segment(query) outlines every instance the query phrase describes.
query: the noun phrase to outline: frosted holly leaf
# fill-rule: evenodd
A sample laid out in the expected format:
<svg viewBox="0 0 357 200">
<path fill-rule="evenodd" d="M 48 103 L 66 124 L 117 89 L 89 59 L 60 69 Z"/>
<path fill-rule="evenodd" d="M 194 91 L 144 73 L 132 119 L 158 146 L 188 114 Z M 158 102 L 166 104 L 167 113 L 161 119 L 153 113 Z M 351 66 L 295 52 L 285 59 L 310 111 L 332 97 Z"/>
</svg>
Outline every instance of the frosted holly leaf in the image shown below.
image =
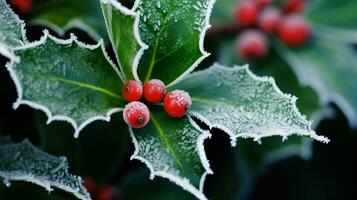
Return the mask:
<svg viewBox="0 0 357 200">
<path fill-rule="evenodd" d="M 132 70 L 137 67 L 140 58 L 143 52 L 147 47 L 141 40 L 138 32 L 139 14 L 134 11 L 135 10 L 130 10 L 123 6 L 118 2 L 114 0 L 101 0 L 102 9 L 111 42 L 114 49 L 115 54 L 121 68 L 121 70 L 124 76 L 123 79 L 126 80 L 133 80 L 134 78 Z"/>
<path fill-rule="evenodd" d="M 212 174 L 209 164 L 205 155 L 203 143 L 206 138 L 211 136 L 208 132 L 200 130 L 198 126 L 189 118 L 175 119 L 169 117 L 161 107 L 154 107 L 150 109 L 151 117 L 149 124 L 140 129 L 131 129 L 131 133 L 135 147 L 135 152 L 131 159 L 137 159 L 145 163 L 150 170 L 150 178 L 152 179 L 156 176 L 166 178 L 180 186 L 185 190 L 189 192 L 199 199 L 207 199 L 203 193 L 203 185 L 207 174 Z"/>
<path fill-rule="evenodd" d="M 18 98 L 14 105 L 15 110 L 20 105 L 26 105 L 44 111 L 48 117 L 48 123 L 54 120 L 67 121 L 74 127 L 75 131 L 74 137 L 78 137 L 80 130 L 90 123 L 96 120 L 110 120 L 110 115 L 121 110 L 125 103 L 120 93 L 122 85 L 118 72 L 114 66 L 107 58 L 102 41 L 94 46 L 86 45 L 77 41 L 73 34 L 69 40 L 59 40 L 50 35 L 45 31 L 44 36 L 38 41 L 17 49 L 15 52 L 21 59 L 20 63 L 11 62 L 6 65 L 16 86 L 18 94 Z"/>
<path fill-rule="evenodd" d="M 78 198 L 84 200 L 89 200 L 91 199 L 88 193 L 82 184 L 82 180 L 80 177 L 69 174 L 68 169 L 68 164 L 66 158 L 52 156 L 38 149 L 25 139 L 22 143 L 0 143 L 0 179 L 9 187 L 12 181 L 23 181 L 32 183 L 43 187 L 50 192 L 53 186 L 71 193 Z"/>
<path fill-rule="evenodd" d="M 204 37 L 207 29 L 209 28 L 209 18 L 215 0 L 142 0 L 137 2 L 135 6 L 140 13 L 140 21 L 139 25 L 140 35 L 142 39 L 149 47 L 144 53 L 139 62 L 138 68 L 133 70 L 137 79 L 139 79 L 144 82 L 154 78 L 162 80 L 165 84 L 169 84 L 178 80 L 186 74 L 193 70 L 201 61 L 209 55 L 203 48 Z"/>
<path fill-rule="evenodd" d="M 305 119 L 298 111 L 295 104 L 296 98 L 281 92 L 277 87 L 273 79 L 265 77 L 260 78 L 256 76 L 249 70 L 247 66 L 230 68 L 216 64 L 208 69 L 194 73 L 186 78 L 181 82 L 173 87 L 180 88 L 190 93 L 192 100 L 192 106 L 189 113 L 212 127 L 218 128 L 229 134 L 233 147 L 236 143 L 237 138 L 251 138 L 259 142 L 261 138 L 270 136 L 279 135 L 285 139 L 289 136 L 295 134 L 304 136 L 308 136 L 319 141 L 328 142 L 328 139 L 318 135 L 311 129 L 310 122 Z"/>
<path fill-rule="evenodd" d="M 340 41 L 348 43 L 357 43 L 357 13 L 355 12 L 357 9 L 357 1 L 343 0 L 336 1 L 334 0 L 321 0 L 323 1 L 309 2 L 312 6 L 308 6 L 306 11 L 305 18 L 311 23 L 314 30 L 314 34 L 324 37 L 328 38 L 330 40 Z"/>
<path fill-rule="evenodd" d="M 312 87 L 315 89 L 319 96 L 321 104 L 326 105 L 330 102 L 334 102 L 339 106 L 346 116 L 351 126 L 357 127 L 357 94 L 354 92 L 350 92 L 356 90 L 357 61 L 356 53 L 353 47 L 349 46 L 344 43 L 329 40 L 319 37 L 315 37 L 309 44 L 309 48 L 307 48 L 296 50 L 290 49 L 280 43 L 277 42 L 275 46 L 284 59 L 288 62 L 296 74 L 301 83 Z"/>
<path fill-rule="evenodd" d="M 89 35 L 94 39 L 99 40 L 102 38 L 107 40 L 107 32 L 104 21 L 101 11 L 100 4 L 99 0 L 33 0 L 33 7 L 31 11 L 31 15 L 29 21 L 30 25 L 39 25 L 48 27 L 52 30 L 56 31 L 58 34 L 63 35 L 69 30 L 75 28 L 85 31 Z"/>
<path fill-rule="evenodd" d="M 18 60 L 13 53 L 12 49 L 15 47 L 22 46 L 25 40 L 26 40 L 24 35 L 25 33 L 25 25 L 23 21 L 19 19 L 19 18 L 11 9 L 7 4 L 5 0 L 0 0 L 0 50 L 0 54 L 8 58 Z"/>
</svg>

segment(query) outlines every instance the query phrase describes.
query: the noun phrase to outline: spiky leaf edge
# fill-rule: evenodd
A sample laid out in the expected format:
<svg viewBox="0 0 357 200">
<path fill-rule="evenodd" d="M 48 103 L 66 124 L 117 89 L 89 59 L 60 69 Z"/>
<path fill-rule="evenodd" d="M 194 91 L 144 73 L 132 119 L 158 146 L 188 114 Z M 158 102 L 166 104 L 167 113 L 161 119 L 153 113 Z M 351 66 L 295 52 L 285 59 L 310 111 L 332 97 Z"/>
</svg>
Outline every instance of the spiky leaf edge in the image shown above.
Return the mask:
<svg viewBox="0 0 357 200">
<path fill-rule="evenodd" d="M 254 135 L 247 133 L 242 133 L 235 135 L 232 131 L 225 127 L 218 124 L 215 124 L 200 114 L 196 112 L 190 112 L 189 115 L 198 119 L 204 123 L 209 126 L 210 129 L 217 128 L 223 131 L 228 134 L 231 140 L 231 146 L 235 148 L 238 138 L 252 138 L 255 142 L 261 143 L 261 139 L 265 137 L 276 136 L 282 136 L 282 141 L 285 141 L 291 135 L 295 134 L 301 136 L 307 136 L 311 138 L 324 143 L 328 143 L 330 141 L 327 137 L 317 135 L 315 131 L 313 131 L 311 127 L 312 125 L 312 121 L 308 121 L 309 126 L 309 130 L 306 132 L 302 130 L 295 130 L 290 132 L 286 134 L 282 133 L 270 133 L 259 135 L 254 134 Z M 275 82 L 274 78 L 265 76 L 260 77 L 254 74 L 249 68 L 248 64 L 241 66 L 235 66 L 231 68 L 225 67 L 219 64 L 215 64 L 214 66 L 221 68 L 223 70 L 230 70 L 235 71 L 245 70 L 248 75 L 253 79 L 257 81 L 270 83 L 275 90 L 279 94 L 283 97 L 289 99 L 291 103 L 294 112 L 302 119 L 306 120 L 306 116 L 302 115 L 299 111 L 296 105 L 296 102 L 298 98 L 292 95 L 283 93 L 278 87 Z"/>
<path fill-rule="evenodd" d="M 140 36 L 139 26 L 140 18 L 140 13 L 139 11 L 135 11 L 138 5 L 140 0 L 137 0 L 131 10 L 127 8 L 117 1 L 113 0 L 101 0 L 101 3 L 105 4 L 109 3 L 115 8 L 123 14 L 135 18 L 134 25 L 132 28 L 134 29 L 134 36 L 141 48 L 140 49 L 137 53 L 134 60 L 132 64 L 132 73 L 134 77 L 137 81 L 141 80 L 138 78 L 136 70 L 137 70 L 139 63 L 140 60 L 145 51 L 148 47 L 148 45 L 143 42 Z M 124 83 L 126 80 L 126 78 L 124 73 L 122 69 L 120 59 L 115 50 L 114 50 L 117 60 L 119 64 L 120 71 L 121 71 L 120 76 Z M 107 29 L 108 36 L 111 42 L 111 44 L 114 44 L 113 39 L 110 34 L 108 28 Z M 108 24 L 106 19 L 103 15 L 104 21 L 105 19 L 106 24 Z"/>
<path fill-rule="evenodd" d="M 17 58 L 13 51 L 13 48 L 7 46 L 1 43 L 0 44 L 0 55 L 2 55 L 11 60 L 18 62 L 19 60 L 18 56 Z M 14 12 L 11 8 L 6 2 L 5 5 L 7 8 L 12 14 L 15 19 L 19 22 L 20 22 L 21 26 L 22 38 L 24 45 L 29 42 L 28 41 L 26 35 L 26 31 L 25 27 L 26 25 L 23 20 L 22 21 L 16 13 L 14 13 Z"/>
<path fill-rule="evenodd" d="M 201 177 L 199 186 L 199 190 L 191 184 L 188 179 L 182 178 L 168 173 L 164 171 L 155 171 L 153 167 L 149 161 L 142 157 L 137 155 L 139 151 L 139 146 L 134 134 L 131 128 L 129 126 L 130 135 L 132 139 L 135 149 L 134 154 L 130 158 L 130 160 L 136 159 L 142 162 L 149 168 L 150 172 L 150 178 L 151 180 L 155 178 L 155 176 L 165 178 L 179 186 L 183 189 L 191 193 L 197 198 L 201 200 L 208 200 L 203 193 L 204 187 L 204 183 L 207 175 L 211 175 L 214 173 L 210 167 L 209 161 L 206 156 L 204 148 L 204 142 L 207 138 L 211 138 L 211 134 L 209 131 L 203 130 L 195 123 L 191 117 L 187 117 L 194 128 L 201 132 L 201 134 L 198 138 L 196 142 L 196 146 L 199 157 L 202 165 L 205 170 L 205 172 Z"/>
<path fill-rule="evenodd" d="M 46 106 L 29 101 L 23 99 L 23 90 L 19 80 L 13 68 L 13 64 L 17 62 L 15 60 L 11 60 L 5 65 L 15 85 L 17 92 L 18 97 L 16 101 L 13 105 L 13 107 L 15 110 L 21 105 L 26 105 L 37 110 L 43 111 L 46 115 L 48 117 L 47 124 L 49 124 L 53 121 L 65 121 L 71 124 L 75 131 L 73 137 L 78 138 L 80 131 L 89 124 L 97 120 L 101 120 L 109 122 L 112 114 L 123 111 L 123 108 L 115 108 L 108 111 L 105 116 L 100 115 L 87 119 L 86 121 L 79 125 L 71 118 L 67 116 L 61 115 L 57 115 L 53 116 L 52 112 Z M 100 47 L 104 55 L 108 62 L 114 69 L 117 73 L 120 78 L 120 73 L 117 69 L 114 64 L 106 53 L 104 44 L 102 39 L 95 45 L 91 45 L 85 44 L 77 40 L 77 37 L 72 33 L 70 38 L 65 40 L 59 39 L 49 34 L 50 33 L 46 30 L 43 31 L 44 35 L 38 41 L 32 42 L 20 47 L 15 48 L 14 50 L 23 50 L 32 48 L 40 45 L 45 43 L 48 38 L 52 39 L 55 43 L 62 45 L 67 45 L 75 42 L 79 47 L 87 49 L 92 50 L 96 49 Z M 19 61 L 21 63 L 21 57 Z"/>
<path fill-rule="evenodd" d="M 33 176 L 29 175 L 23 175 L 21 176 L 15 176 L 11 177 L 11 180 L 8 180 L 4 179 L 4 184 L 9 188 L 11 184 L 10 181 L 22 181 L 30 183 L 35 184 L 44 188 L 49 192 L 52 192 L 53 190 L 52 186 L 60 189 L 70 193 L 74 195 L 76 197 L 83 200 L 91 200 L 90 195 L 86 190 L 85 196 L 82 195 L 78 193 L 78 192 L 67 186 L 50 181 L 42 181 L 38 179 L 35 179 Z M 8 146 L 15 145 L 27 145 L 32 148 L 35 148 L 35 150 L 44 153 L 46 153 L 36 148 L 30 143 L 28 139 L 26 139 L 19 143 L 12 143 L 12 141 L 10 137 L 6 137 L 4 142 L 0 145 L 10 145 Z M 68 162 L 66 158 L 62 156 L 58 158 L 62 161 L 60 166 L 58 166 L 59 169 L 64 166 L 66 166 Z M 83 182 L 82 178 L 78 176 L 72 175 L 74 178 L 78 180 L 78 182 L 83 183 Z M 0 177 L 2 178 L 6 177 L 6 175 L 1 172 Z"/>
<path fill-rule="evenodd" d="M 207 12 L 205 18 L 205 26 L 202 30 L 200 37 L 199 44 L 199 48 L 202 54 L 202 56 L 192 65 L 182 74 L 173 81 L 171 83 L 167 84 L 167 88 L 179 82 L 186 76 L 192 72 L 204 59 L 211 55 L 209 52 L 205 51 L 204 47 L 204 43 L 205 37 L 207 30 L 211 27 L 210 20 L 211 15 L 213 7 L 216 1 L 217 0 L 210 0 L 210 1 L 207 8 Z M 137 72 L 138 64 L 136 65 L 133 66 L 133 74 L 136 80 L 141 81 L 139 77 Z M 139 10 L 136 8 L 138 8 L 140 0 L 136 0 L 132 9 L 133 10 Z M 134 27 L 136 32 L 140 35 L 139 24 L 137 24 L 139 25 Z M 140 18 L 140 13 L 138 12 L 139 13 L 138 17 Z"/>
</svg>

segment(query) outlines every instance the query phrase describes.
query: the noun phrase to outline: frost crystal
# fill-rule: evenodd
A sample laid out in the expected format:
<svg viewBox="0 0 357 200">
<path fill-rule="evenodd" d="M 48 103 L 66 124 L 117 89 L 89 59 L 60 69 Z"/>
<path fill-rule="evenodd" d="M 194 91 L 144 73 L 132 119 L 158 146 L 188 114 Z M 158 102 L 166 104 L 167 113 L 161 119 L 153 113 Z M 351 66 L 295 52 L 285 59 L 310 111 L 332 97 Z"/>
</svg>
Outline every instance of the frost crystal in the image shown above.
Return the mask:
<svg viewBox="0 0 357 200">
<path fill-rule="evenodd" d="M 26 140 L 20 143 L 11 143 L 9 139 L 3 138 L 0 143 L 0 175 L 5 185 L 10 186 L 10 181 L 24 181 L 36 184 L 43 187 L 50 192 L 54 189 L 50 188 L 53 186 L 71 193 L 81 200 L 89 200 L 91 199 L 85 188 L 83 187 L 81 178 L 73 175 L 69 174 L 67 160 L 63 157 L 58 158 L 50 155 L 36 148 Z"/>
<path fill-rule="evenodd" d="M 229 134 L 232 141 L 232 145 L 235 145 L 237 138 L 252 138 L 259 143 L 261 138 L 270 136 L 279 135 L 284 139 L 293 134 L 308 136 L 314 139 L 324 142 L 328 142 L 328 139 L 317 135 L 311 128 L 311 123 L 304 118 L 299 112 L 295 104 L 296 98 L 290 95 L 284 94 L 278 89 L 273 79 L 266 77 L 257 77 L 249 70 L 247 66 L 231 68 L 221 66 L 217 64 L 209 69 L 197 72 L 189 76 L 180 83 L 174 86 L 176 88 L 182 88 L 190 93 L 193 103 L 191 109 L 191 115 L 195 116 L 212 127 L 220 128 Z"/>
</svg>

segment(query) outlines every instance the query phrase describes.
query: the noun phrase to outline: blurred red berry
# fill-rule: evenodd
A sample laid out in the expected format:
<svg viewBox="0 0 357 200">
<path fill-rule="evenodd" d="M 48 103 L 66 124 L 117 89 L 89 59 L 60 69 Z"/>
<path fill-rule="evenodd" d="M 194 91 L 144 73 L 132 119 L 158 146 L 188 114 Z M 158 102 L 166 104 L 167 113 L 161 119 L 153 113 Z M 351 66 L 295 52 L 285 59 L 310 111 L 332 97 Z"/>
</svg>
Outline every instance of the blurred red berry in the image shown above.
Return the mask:
<svg viewBox="0 0 357 200">
<path fill-rule="evenodd" d="M 306 1 L 304 0 L 285 0 L 285 2 L 283 6 L 283 11 L 286 13 L 296 13 L 301 12 L 305 9 Z"/>
<path fill-rule="evenodd" d="M 242 59 L 248 60 L 256 58 L 261 58 L 265 56 L 267 52 L 267 38 L 261 31 L 250 29 L 241 33 L 237 39 L 236 48 L 237 52 Z"/>
<path fill-rule="evenodd" d="M 141 83 L 135 80 L 130 80 L 123 86 L 122 90 L 122 94 L 125 99 L 130 102 L 131 101 L 136 101 L 140 100 L 143 94 L 143 88 Z"/>
<path fill-rule="evenodd" d="M 284 18 L 280 24 L 278 32 L 280 40 L 284 42 L 286 44 L 293 47 L 297 47 L 303 45 L 310 37 L 311 33 L 311 29 L 310 27 L 304 20 L 301 16 L 294 14 L 296 15 L 289 15 Z"/>
<path fill-rule="evenodd" d="M 164 101 L 164 108 L 167 114 L 172 117 L 176 118 L 180 118 L 186 115 L 192 103 L 190 95 L 186 92 L 181 90 L 174 90 L 166 95 Z"/>
<path fill-rule="evenodd" d="M 22 14 L 26 14 L 30 12 L 32 8 L 32 0 L 10 0 L 10 5 L 11 5 L 15 8 L 19 10 Z"/>
<path fill-rule="evenodd" d="M 96 200 L 114 200 L 118 199 L 118 193 L 116 188 L 111 186 L 102 186 L 98 188 L 97 189 L 96 195 Z"/>
<path fill-rule="evenodd" d="M 271 0 L 252 0 L 257 6 L 257 7 L 261 9 L 266 7 L 267 6 L 271 3 Z"/>
<path fill-rule="evenodd" d="M 262 11 L 260 17 L 259 15 L 258 25 L 260 29 L 266 33 L 270 34 L 276 31 L 279 25 L 280 20 L 281 16 L 281 12 L 278 8 L 274 7 L 268 7 Z"/>
<path fill-rule="evenodd" d="M 153 79 L 144 84 L 144 96 L 145 100 L 151 103 L 157 103 L 162 102 L 165 96 L 166 91 L 166 87 L 164 83 L 160 80 L 156 79 Z"/>
<path fill-rule="evenodd" d="M 258 14 L 258 9 L 256 5 L 253 1 L 244 0 L 236 6 L 234 13 L 235 14 L 235 18 L 238 24 L 242 26 L 250 26 L 255 24 Z"/>
<path fill-rule="evenodd" d="M 144 104 L 140 102 L 136 101 L 132 102 L 131 102 L 124 107 L 123 114 L 124 121 L 130 126 L 134 128 L 141 128 L 143 127 L 149 122 L 150 118 L 150 113 L 148 107 Z"/>
</svg>

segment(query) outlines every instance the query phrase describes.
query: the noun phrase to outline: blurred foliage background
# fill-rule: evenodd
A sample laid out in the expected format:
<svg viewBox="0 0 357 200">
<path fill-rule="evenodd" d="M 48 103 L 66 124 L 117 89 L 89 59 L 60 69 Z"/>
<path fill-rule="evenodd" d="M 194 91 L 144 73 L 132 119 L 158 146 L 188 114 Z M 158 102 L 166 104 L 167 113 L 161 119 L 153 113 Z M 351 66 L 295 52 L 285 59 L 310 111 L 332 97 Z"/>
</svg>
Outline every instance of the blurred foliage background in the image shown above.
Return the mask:
<svg viewBox="0 0 357 200">
<path fill-rule="evenodd" d="M 250 63 L 252 71 L 260 75 L 273 76 L 282 90 L 299 97 L 298 104 L 299 110 L 313 120 L 317 133 L 328 137 L 332 140 L 329 145 L 312 142 L 308 139 L 293 137 L 282 143 L 280 137 L 265 139 L 259 144 L 250 140 L 240 140 L 235 148 L 230 147 L 228 135 L 218 130 L 214 130 L 213 137 L 205 142 L 207 156 L 215 174 L 207 177 L 205 192 L 208 198 L 213 200 L 274 199 L 308 200 L 317 199 L 356 199 L 357 161 L 356 152 L 357 130 L 351 128 L 355 124 L 353 116 L 357 103 L 357 62 L 356 58 L 357 26 L 357 2 L 353 0 L 311 0 L 306 2 L 306 10 L 303 14 L 313 29 L 310 41 L 300 48 L 290 48 L 281 44 L 269 35 L 270 51 L 264 58 L 245 61 L 241 59 L 235 50 L 236 38 L 245 29 L 234 23 L 233 11 L 239 0 L 217 0 L 211 19 L 213 26 L 206 36 L 206 50 L 213 54 L 200 65 L 199 69 L 205 68 L 216 62 L 231 66 Z M 17 96 L 15 87 L 6 69 L 1 67 L 0 75 L 0 134 L 10 134 L 16 142 L 26 138 L 50 154 L 68 157 L 71 173 L 79 175 L 94 182 L 97 187 L 106 186 L 113 188 L 117 194 L 113 199 L 127 200 L 179 200 L 194 199 L 192 196 L 167 180 L 159 178 L 149 181 L 149 171 L 141 162 L 128 160 L 134 149 L 127 130 L 121 130 L 121 114 L 115 114 L 110 122 L 95 122 L 84 129 L 78 139 L 73 138 L 71 125 L 57 121 L 46 126 L 46 117 L 44 113 L 23 106 L 15 111 L 11 107 Z M 58 37 L 68 38 L 70 33 L 75 33 L 81 41 L 93 44 L 100 38 L 107 39 L 101 11 L 97 0 L 33 0 L 30 9 L 24 10 L 11 0 L 14 10 L 28 23 L 27 34 L 30 41 L 39 40 L 45 27 Z M 65 193 L 57 190 L 49 195 L 44 189 L 25 183 L 15 183 L 9 188 L 0 184 L 0 199 L 55 199 L 62 200 L 75 198 Z M 349 104 L 348 110 L 329 97 L 334 93 L 339 93 Z M 317 90 L 310 80 L 317 80 L 322 86 L 323 91 Z M 130 0 L 120 1 L 129 8 L 134 3 Z M 6 59 L 1 56 L 0 61 L 1 65 L 5 65 Z M 295 56 L 301 63 L 290 60 Z M 106 200 L 100 196 L 93 199 Z M 282 0 L 273 3 L 282 5 Z"/>
</svg>

